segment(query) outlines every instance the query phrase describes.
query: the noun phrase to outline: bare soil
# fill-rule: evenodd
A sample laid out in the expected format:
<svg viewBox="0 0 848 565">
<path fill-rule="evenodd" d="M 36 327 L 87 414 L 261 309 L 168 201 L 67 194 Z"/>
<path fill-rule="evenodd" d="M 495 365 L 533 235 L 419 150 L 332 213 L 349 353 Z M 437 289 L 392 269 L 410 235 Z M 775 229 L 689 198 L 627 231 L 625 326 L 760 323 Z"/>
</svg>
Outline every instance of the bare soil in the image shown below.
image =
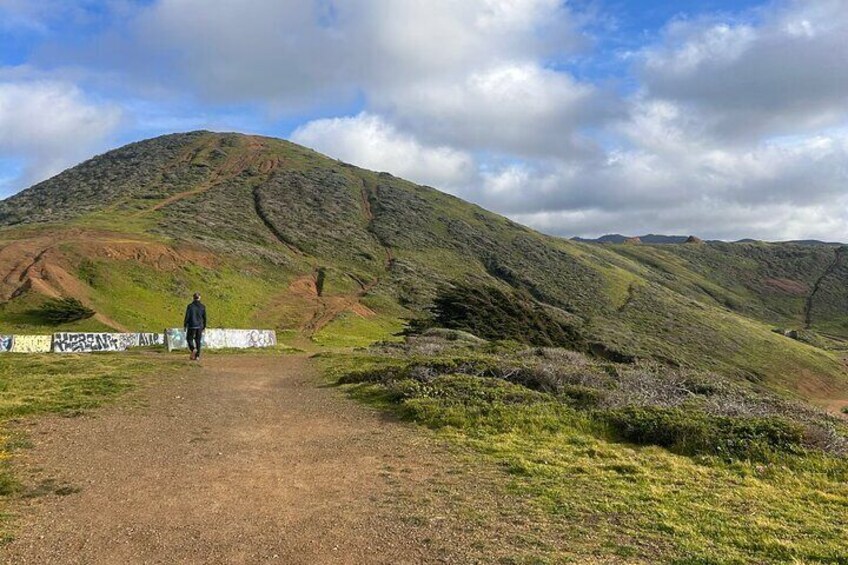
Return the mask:
<svg viewBox="0 0 848 565">
<path fill-rule="evenodd" d="M 61 246 L 72 243 L 76 254 L 89 258 L 102 258 L 119 261 L 134 261 L 164 271 L 172 271 L 188 263 L 211 267 L 217 265 L 214 256 L 206 252 L 185 247 L 173 248 L 159 242 L 130 238 L 117 234 L 95 230 L 81 229 L 68 229 L 57 231 L 48 231 L 0 245 L 0 301 L 7 301 L 25 292 L 34 292 L 50 298 L 72 297 L 77 299 L 87 306 L 92 307 L 89 287 L 74 274 L 73 261 L 68 258 Z M 105 325 L 119 331 L 128 331 L 126 327 L 98 312 L 94 317 Z"/>
<path fill-rule="evenodd" d="M 364 318 L 370 318 L 376 316 L 375 312 L 359 301 L 380 281 L 361 285 L 360 290 L 352 294 L 327 296 L 318 294 L 315 273 L 294 280 L 281 298 L 290 303 L 294 299 L 300 302 L 305 315 L 299 327 L 305 335 L 313 336 L 343 313 L 349 312 Z"/>
<path fill-rule="evenodd" d="M 20 424 L 34 445 L 16 455 L 16 469 L 31 496 L 23 496 L 13 503 L 14 539 L 2 548 L 4 563 L 62 564 L 163 563 L 448 563 L 490 562 L 498 556 L 510 555 L 531 527 L 519 501 L 504 497 L 498 484 L 504 473 L 483 464 L 419 428 L 395 421 L 350 399 L 338 388 L 323 387 L 307 356 L 212 355 L 173 377 L 146 377 L 141 388 L 118 403 L 84 416 L 38 418 Z"/>
</svg>

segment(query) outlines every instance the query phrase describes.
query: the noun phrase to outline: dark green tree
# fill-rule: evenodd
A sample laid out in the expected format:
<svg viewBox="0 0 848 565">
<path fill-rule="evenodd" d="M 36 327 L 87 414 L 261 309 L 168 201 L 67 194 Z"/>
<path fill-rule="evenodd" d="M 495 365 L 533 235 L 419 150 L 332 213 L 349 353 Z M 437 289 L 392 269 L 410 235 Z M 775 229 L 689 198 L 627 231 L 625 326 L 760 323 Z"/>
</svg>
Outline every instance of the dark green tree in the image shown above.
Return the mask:
<svg viewBox="0 0 848 565">
<path fill-rule="evenodd" d="M 46 323 L 56 325 L 82 320 L 92 317 L 97 312 L 85 306 L 77 298 L 60 298 L 56 299 L 51 299 L 42 304 L 34 313 L 37 317 Z"/>
</svg>

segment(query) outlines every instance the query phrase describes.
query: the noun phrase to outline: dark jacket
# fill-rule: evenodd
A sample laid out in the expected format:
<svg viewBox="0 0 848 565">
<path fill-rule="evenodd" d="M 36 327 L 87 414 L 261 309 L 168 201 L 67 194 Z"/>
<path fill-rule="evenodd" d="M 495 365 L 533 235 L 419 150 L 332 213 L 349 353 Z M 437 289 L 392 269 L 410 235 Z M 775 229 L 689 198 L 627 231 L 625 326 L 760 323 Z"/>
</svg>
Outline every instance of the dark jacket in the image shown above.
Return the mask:
<svg viewBox="0 0 848 565">
<path fill-rule="evenodd" d="M 205 329 L 207 324 L 206 309 L 204 305 L 198 300 L 196 300 L 187 306 L 184 322 L 184 329 Z"/>
</svg>

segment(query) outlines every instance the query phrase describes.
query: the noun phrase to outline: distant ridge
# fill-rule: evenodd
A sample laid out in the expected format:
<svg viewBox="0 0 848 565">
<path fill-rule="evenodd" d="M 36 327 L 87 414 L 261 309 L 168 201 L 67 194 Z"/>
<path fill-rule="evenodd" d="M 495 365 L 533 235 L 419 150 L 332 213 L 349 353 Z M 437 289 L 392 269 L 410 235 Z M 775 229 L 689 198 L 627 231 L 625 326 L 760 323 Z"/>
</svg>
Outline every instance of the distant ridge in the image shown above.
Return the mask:
<svg viewBox="0 0 848 565">
<path fill-rule="evenodd" d="M 608 234 L 594 239 L 590 238 L 572 237 L 572 241 L 587 243 L 605 243 L 620 244 L 628 242 L 637 242 L 647 244 L 680 244 L 686 242 L 689 236 L 650 234 L 638 236 L 627 236 L 619 234 Z"/>
<path fill-rule="evenodd" d="M 584 243 L 617 244 L 632 243 L 636 242 L 644 244 L 662 245 L 681 244 L 691 240 L 691 238 L 701 241 L 697 236 L 666 235 L 660 234 L 650 234 L 638 236 L 627 236 L 620 234 L 608 234 L 595 238 L 572 237 L 571 241 Z M 780 241 L 773 242 L 748 238 L 744 238 L 730 242 L 723 240 L 703 240 L 707 243 L 775 243 L 814 246 L 820 245 L 833 246 L 845 245 L 845 243 L 811 239 Z"/>
</svg>

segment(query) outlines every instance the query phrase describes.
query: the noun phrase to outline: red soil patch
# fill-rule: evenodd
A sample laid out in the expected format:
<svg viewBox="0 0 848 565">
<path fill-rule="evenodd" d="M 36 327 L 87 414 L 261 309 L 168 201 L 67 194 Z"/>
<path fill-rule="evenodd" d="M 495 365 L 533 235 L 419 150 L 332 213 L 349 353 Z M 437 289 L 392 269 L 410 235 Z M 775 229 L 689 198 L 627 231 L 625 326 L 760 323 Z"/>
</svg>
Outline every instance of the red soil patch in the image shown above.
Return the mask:
<svg viewBox="0 0 848 565">
<path fill-rule="evenodd" d="M 88 286 L 73 274 L 75 262 L 81 258 L 96 258 L 117 261 L 134 261 L 159 270 L 168 271 L 188 263 L 211 267 L 215 266 L 216 260 L 211 254 L 187 248 L 174 249 L 162 243 L 128 239 L 124 236 L 93 230 L 74 229 L 54 232 L 44 232 L 29 238 L 12 241 L 0 248 L 0 300 L 7 301 L 26 292 L 34 292 L 50 298 L 73 297 L 90 307 L 92 303 Z M 126 327 L 98 312 L 95 318 L 109 327 L 123 331 Z"/>
<path fill-rule="evenodd" d="M 331 296 L 318 296 L 317 285 L 314 275 L 305 275 L 294 280 L 290 285 L 285 294 L 278 298 L 278 304 L 291 302 L 293 298 L 309 305 L 304 316 L 302 317 L 301 330 L 310 335 L 314 335 L 344 312 L 350 312 L 364 318 L 369 318 L 378 315 L 359 301 L 375 285 L 366 283 L 357 293 Z"/>
<path fill-rule="evenodd" d="M 311 276 L 307 275 L 294 280 L 290 285 L 288 289 L 288 292 L 293 295 L 311 299 L 317 299 L 318 297 L 317 287 L 315 279 Z"/>
<path fill-rule="evenodd" d="M 764 280 L 764 284 L 770 288 L 786 294 L 804 296 L 809 293 L 809 286 L 801 282 L 783 278 L 770 278 Z"/>
</svg>

